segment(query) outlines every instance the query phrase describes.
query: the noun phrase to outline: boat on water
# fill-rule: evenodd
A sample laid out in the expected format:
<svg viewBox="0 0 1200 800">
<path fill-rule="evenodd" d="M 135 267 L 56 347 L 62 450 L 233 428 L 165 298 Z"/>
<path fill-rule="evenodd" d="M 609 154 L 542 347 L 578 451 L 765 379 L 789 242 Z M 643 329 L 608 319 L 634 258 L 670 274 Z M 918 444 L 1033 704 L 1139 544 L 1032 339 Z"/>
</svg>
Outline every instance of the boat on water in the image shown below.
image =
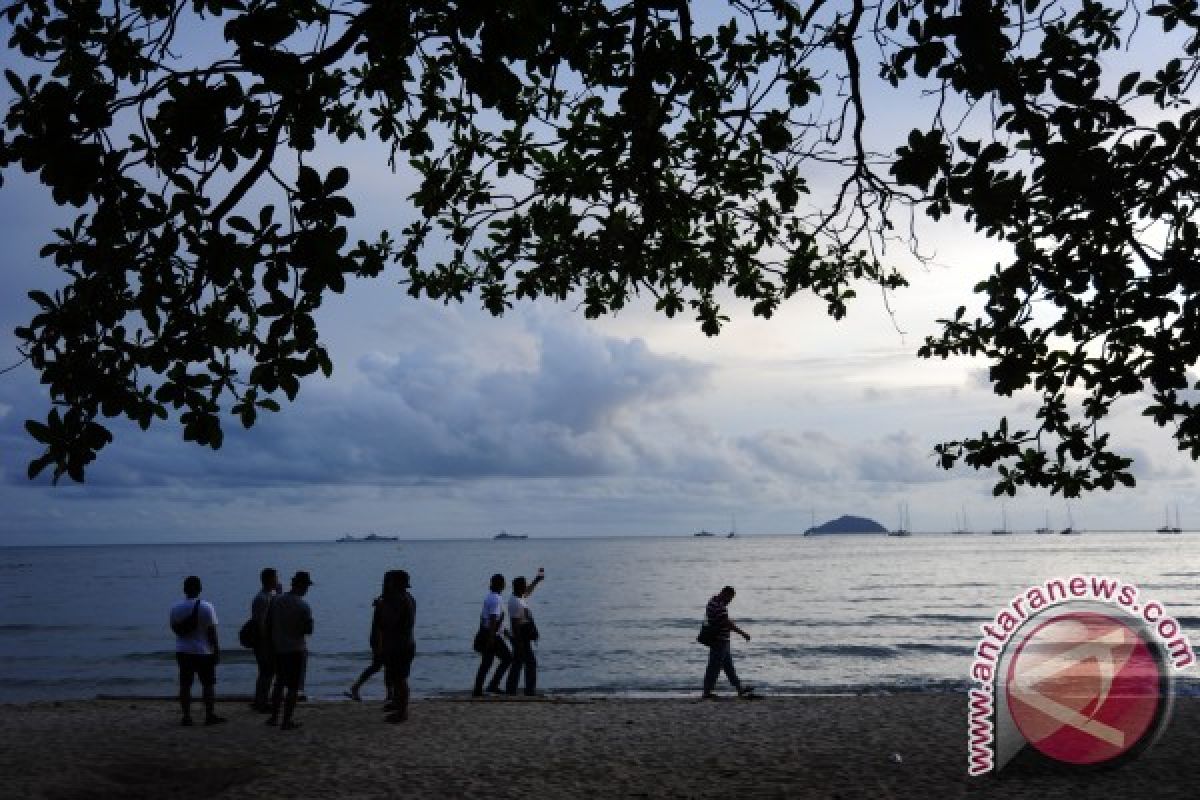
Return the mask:
<svg viewBox="0 0 1200 800">
<path fill-rule="evenodd" d="M 1164 507 L 1164 525 L 1156 529 L 1156 532 L 1160 534 L 1178 534 L 1182 533 L 1182 529 L 1180 525 L 1178 507 L 1176 507 L 1176 520 L 1174 525 L 1171 525 L 1168 510 Z"/>
<path fill-rule="evenodd" d="M 961 511 L 961 522 L 957 513 L 955 521 L 956 528 L 951 532 L 956 535 L 960 535 L 971 534 L 972 532 L 967 521 L 967 515 L 964 504 Z"/>
<path fill-rule="evenodd" d="M 1045 523 L 1043 527 L 1039 527 L 1035 529 L 1035 534 L 1042 535 L 1046 535 L 1054 532 L 1050 526 L 1049 513 L 1047 509 L 1045 512 Z"/>
<path fill-rule="evenodd" d="M 362 537 L 358 537 L 348 534 L 335 540 L 340 543 L 359 542 L 395 542 L 399 540 L 399 536 L 382 536 L 372 533 Z"/>
<path fill-rule="evenodd" d="M 501 531 L 492 538 L 498 540 L 521 540 L 528 539 L 528 536 L 523 534 L 511 534 L 505 531 Z"/>
<path fill-rule="evenodd" d="M 911 525 L 908 504 L 905 503 L 900 506 L 900 525 L 895 529 L 887 532 L 887 536 L 892 537 L 907 537 L 912 536 Z"/>
<path fill-rule="evenodd" d="M 1011 535 L 1013 532 L 1008 524 L 1006 505 L 1002 505 L 1002 524 L 1000 528 L 991 530 L 991 535 Z"/>
<path fill-rule="evenodd" d="M 706 530 L 702 530 L 693 534 L 694 537 L 713 537 L 717 534 L 715 534 Z"/>
<path fill-rule="evenodd" d="M 1067 527 L 1058 532 L 1061 535 L 1078 535 L 1082 533 L 1082 530 L 1075 528 L 1072 515 L 1069 506 L 1067 511 L 1068 519 L 1068 523 Z"/>
</svg>

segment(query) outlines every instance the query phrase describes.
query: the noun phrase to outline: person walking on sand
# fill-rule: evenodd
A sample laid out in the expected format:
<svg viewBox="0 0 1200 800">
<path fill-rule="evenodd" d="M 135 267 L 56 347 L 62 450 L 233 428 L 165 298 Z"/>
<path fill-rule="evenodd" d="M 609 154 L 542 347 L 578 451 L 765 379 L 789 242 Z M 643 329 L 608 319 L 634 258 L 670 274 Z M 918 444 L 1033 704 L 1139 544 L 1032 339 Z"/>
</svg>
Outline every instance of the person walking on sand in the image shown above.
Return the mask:
<svg viewBox="0 0 1200 800">
<path fill-rule="evenodd" d="M 525 678 L 524 695 L 531 696 L 536 695 L 536 680 L 537 664 L 533 644 L 538 636 L 532 613 L 528 608 L 527 599 L 544 579 L 544 568 L 539 568 L 536 577 L 528 585 L 523 575 L 513 579 L 511 596 L 508 602 L 508 614 L 512 637 L 513 659 L 509 669 L 506 690 L 507 695 L 515 695 L 523 670 Z"/>
<path fill-rule="evenodd" d="M 362 702 L 360 691 L 364 684 L 385 666 L 379 621 L 381 600 L 388 594 L 388 583 L 395 571 L 388 571 L 384 577 L 381 595 L 372 601 L 372 618 L 369 636 L 369 644 L 372 656 L 371 662 L 362 672 L 358 678 L 344 695 L 357 702 Z M 391 704 L 393 697 L 392 687 L 385 671 L 385 709 Z"/>
<path fill-rule="evenodd" d="M 260 590 L 252 599 L 251 618 L 257 634 L 254 643 L 254 652 L 257 668 L 254 698 L 252 705 L 253 710 L 265 713 L 271 710 L 269 699 L 272 680 L 275 674 L 274 657 L 269 626 L 270 612 L 274 600 L 281 590 L 276 569 L 267 567 L 260 572 Z"/>
<path fill-rule="evenodd" d="M 411 586 L 409 573 L 403 570 L 392 570 L 385 575 L 384 593 L 378 605 L 378 626 L 380 634 L 380 647 L 385 666 L 385 678 L 392 690 L 392 701 L 385 707 L 393 711 L 385 720 L 390 723 L 402 723 L 408 719 L 409 688 L 408 680 L 415 655 L 415 641 L 414 634 L 416 603 L 408 590 Z"/>
<path fill-rule="evenodd" d="M 214 607 L 210 602 L 200 599 L 202 585 L 198 576 L 188 576 L 183 583 L 185 598 L 174 604 L 169 613 L 170 626 L 176 637 L 176 659 L 178 667 L 179 696 L 183 726 L 191 726 L 193 722 L 190 712 L 193 680 L 198 678 L 201 685 L 205 714 L 204 725 L 214 725 L 226 721 L 215 714 L 215 672 L 220 653 L 216 627 L 217 619 Z"/>
<path fill-rule="evenodd" d="M 297 571 L 292 579 L 290 591 L 274 599 L 272 605 L 271 632 L 275 658 L 276 680 L 273 692 L 270 714 L 266 724 L 279 725 L 279 711 L 283 700 L 283 716 L 281 730 L 291 730 L 301 726 L 292 719 L 298 697 L 307 649 L 305 638 L 313 633 L 313 620 L 311 608 L 303 598 L 313 583 L 308 571 Z M 286 688 L 286 700 L 282 697 Z"/>
<path fill-rule="evenodd" d="M 720 592 L 709 600 L 706 607 L 706 623 L 716 631 L 716 639 L 710 648 L 708 663 L 704 678 L 702 698 L 712 699 L 717 697 L 714 690 L 719 672 L 723 670 L 731 685 L 735 687 L 739 696 L 749 696 L 752 692 L 752 688 L 741 683 L 734 668 L 731 649 L 730 632 L 736 632 L 749 641 L 750 635 L 737 626 L 728 614 L 728 606 L 737 594 L 732 586 L 725 586 Z"/>
<path fill-rule="evenodd" d="M 494 574 L 490 581 L 489 592 L 484 600 L 480 620 L 480 627 L 476 637 L 476 649 L 481 655 L 481 662 L 477 672 L 473 693 L 473 697 L 481 697 L 484 693 L 484 683 L 494 660 L 498 661 L 498 665 L 487 688 L 488 692 L 498 694 L 502 692 L 500 685 L 511 662 L 511 655 L 508 647 L 500 634 L 504 616 L 502 593 L 506 583 L 503 574 Z"/>
</svg>

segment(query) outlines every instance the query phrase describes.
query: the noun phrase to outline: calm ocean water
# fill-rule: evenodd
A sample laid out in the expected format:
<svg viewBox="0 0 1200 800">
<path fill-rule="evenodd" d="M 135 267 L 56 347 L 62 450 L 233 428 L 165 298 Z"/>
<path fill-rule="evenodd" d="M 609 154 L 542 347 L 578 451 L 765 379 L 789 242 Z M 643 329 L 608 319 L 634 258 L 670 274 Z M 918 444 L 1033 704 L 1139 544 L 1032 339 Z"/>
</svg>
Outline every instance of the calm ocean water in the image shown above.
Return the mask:
<svg viewBox="0 0 1200 800">
<path fill-rule="evenodd" d="M 530 577 L 544 564 L 548 578 L 531 600 L 541 629 L 539 687 L 549 692 L 676 694 L 697 691 L 708 651 L 693 642 L 706 600 L 726 583 L 739 590 L 730 615 L 754 636 L 748 644 L 735 637 L 735 659 L 743 679 L 772 693 L 963 689 L 980 625 L 1027 585 L 1077 573 L 1109 575 L 1137 585 L 1182 623 L 1193 644 L 1200 644 L 1200 535 L 1128 534 L 885 537 L 881 536 L 475 540 L 354 543 L 219 544 L 0 549 L 0 702 L 90 697 L 100 694 L 171 694 L 174 689 L 173 641 L 165 619 L 186 575 L 198 574 L 217 609 L 225 656 L 218 674 L 218 691 L 244 693 L 252 689 L 254 660 L 235 643 L 263 566 L 275 566 L 285 578 L 298 569 L 309 569 L 316 582 L 308 596 L 316 617 L 306 689 L 315 698 L 337 698 L 366 664 L 370 606 L 385 568 L 409 570 L 418 607 L 413 692 L 424 695 L 468 692 L 477 662 L 470 645 L 488 578 L 493 572 Z M 363 692 L 370 698 L 382 694 L 381 675 Z M 1196 682 L 1187 680 L 1181 689 L 1196 694 Z"/>
</svg>

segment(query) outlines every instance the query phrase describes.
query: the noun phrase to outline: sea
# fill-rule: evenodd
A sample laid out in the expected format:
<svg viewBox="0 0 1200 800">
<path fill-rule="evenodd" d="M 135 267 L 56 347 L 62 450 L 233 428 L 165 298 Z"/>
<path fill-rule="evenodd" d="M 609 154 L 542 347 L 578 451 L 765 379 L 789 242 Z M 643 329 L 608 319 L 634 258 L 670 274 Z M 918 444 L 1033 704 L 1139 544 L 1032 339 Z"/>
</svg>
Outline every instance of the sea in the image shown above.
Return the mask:
<svg viewBox="0 0 1200 800">
<path fill-rule="evenodd" d="M 417 653 L 410 684 L 416 696 L 467 694 L 478 662 L 470 647 L 491 574 L 532 577 L 543 566 L 547 577 L 529 601 L 542 635 L 537 647 L 540 689 L 552 695 L 681 696 L 698 692 L 708 652 L 695 641 L 707 600 L 726 584 L 737 588 L 730 616 L 753 637 L 748 643 L 734 636 L 734 659 L 743 680 L 770 694 L 936 692 L 965 691 L 981 626 L 1027 587 L 1078 574 L 1107 576 L 1138 587 L 1141 598 L 1157 600 L 1195 645 L 1200 644 L 1200 535 L 1123 532 L 1079 535 L 992 535 L 660 537 L 131 545 L 0 548 L 0 703 L 114 696 L 170 696 L 175 690 L 174 641 L 166 618 L 186 576 L 198 575 L 217 611 L 224 656 L 218 672 L 218 693 L 251 693 L 255 669 L 252 655 L 237 645 L 236 632 L 247 618 L 261 568 L 275 566 L 285 581 L 295 570 L 308 570 L 316 582 L 307 595 L 316 619 L 304 689 L 311 700 L 338 700 L 367 663 L 371 607 L 386 569 L 407 569 L 417 604 Z M 383 694 L 381 674 L 364 688 L 364 697 L 377 699 Z M 1195 679 L 1184 676 L 1177 686 L 1182 693 L 1200 694 Z"/>
</svg>

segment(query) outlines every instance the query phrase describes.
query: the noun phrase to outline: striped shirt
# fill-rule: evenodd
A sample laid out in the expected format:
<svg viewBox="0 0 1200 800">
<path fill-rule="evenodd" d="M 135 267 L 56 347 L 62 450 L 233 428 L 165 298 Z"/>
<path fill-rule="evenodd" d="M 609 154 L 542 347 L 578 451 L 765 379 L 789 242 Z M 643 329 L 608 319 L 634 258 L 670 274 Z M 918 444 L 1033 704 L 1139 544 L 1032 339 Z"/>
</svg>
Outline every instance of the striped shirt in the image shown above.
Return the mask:
<svg viewBox="0 0 1200 800">
<path fill-rule="evenodd" d="M 706 619 L 708 624 L 716 629 L 719 638 L 726 641 L 730 639 L 730 633 L 731 625 L 727 609 L 727 605 L 718 595 L 712 597 L 708 602 L 706 608 Z"/>
</svg>

